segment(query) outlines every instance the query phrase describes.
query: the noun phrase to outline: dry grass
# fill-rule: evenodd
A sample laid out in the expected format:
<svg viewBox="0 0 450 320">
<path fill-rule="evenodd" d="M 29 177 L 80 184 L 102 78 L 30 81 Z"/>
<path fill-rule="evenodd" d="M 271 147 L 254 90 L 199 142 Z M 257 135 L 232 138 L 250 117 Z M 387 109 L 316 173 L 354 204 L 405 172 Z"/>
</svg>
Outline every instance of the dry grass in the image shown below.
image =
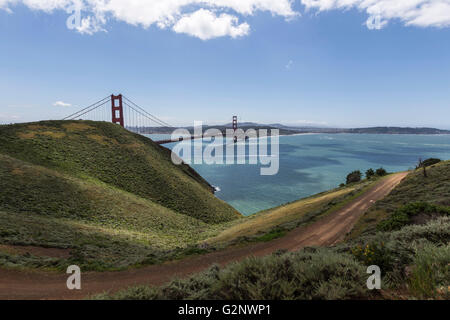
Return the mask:
<svg viewBox="0 0 450 320">
<path fill-rule="evenodd" d="M 243 236 L 252 236 L 269 230 L 275 227 L 294 221 L 298 220 L 307 214 L 319 209 L 326 204 L 335 199 L 349 194 L 356 189 L 353 187 L 342 189 L 316 197 L 304 199 L 254 215 L 245 219 L 241 219 L 237 224 L 225 230 L 217 236 L 208 240 L 207 243 L 219 243 L 228 242 Z"/>
<path fill-rule="evenodd" d="M 92 129 L 96 129 L 95 128 L 89 125 L 82 123 L 73 122 L 71 123 L 70 123 L 62 125 L 62 127 L 66 129 L 69 132 L 76 132 L 88 130 Z"/>
<path fill-rule="evenodd" d="M 64 138 L 66 135 L 64 132 L 56 131 L 55 130 L 51 131 L 50 130 L 44 131 L 37 131 L 41 129 L 45 129 L 48 127 L 36 125 L 31 125 L 27 127 L 29 129 L 33 131 L 24 132 L 20 132 L 17 134 L 19 138 L 24 139 L 32 139 L 39 135 L 45 136 L 58 139 Z"/>
<path fill-rule="evenodd" d="M 38 132 L 38 134 L 53 138 L 60 139 L 65 137 L 66 135 L 65 133 L 56 131 L 46 131 L 44 132 Z"/>
<path fill-rule="evenodd" d="M 13 168 L 11 172 L 12 174 L 17 175 L 23 175 L 25 172 L 20 168 Z"/>
<path fill-rule="evenodd" d="M 133 151 L 134 152 L 143 152 L 145 147 L 142 143 L 140 143 L 134 142 L 136 143 L 125 144 L 121 146 L 124 147 L 128 149 Z"/>
<path fill-rule="evenodd" d="M 40 130 L 45 130 L 49 128 L 46 126 L 35 124 L 31 124 L 33 125 L 28 125 L 27 127 L 28 129 L 33 131 Z"/>
<path fill-rule="evenodd" d="M 88 137 L 88 138 L 95 141 L 100 144 L 108 146 L 109 145 L 114 144 L 118 145 L 118 143 L 115 139 L 111 139 L 104 136 L 102 136 L 95 134 L 91 134 L 86 136 Z"/>
<path fill-rule="evenodd" d="M 32 139 L 36 136 L 37 132 L 20 132 L 16 135 L 20 138 L 23 139 Z"/>
</svg>

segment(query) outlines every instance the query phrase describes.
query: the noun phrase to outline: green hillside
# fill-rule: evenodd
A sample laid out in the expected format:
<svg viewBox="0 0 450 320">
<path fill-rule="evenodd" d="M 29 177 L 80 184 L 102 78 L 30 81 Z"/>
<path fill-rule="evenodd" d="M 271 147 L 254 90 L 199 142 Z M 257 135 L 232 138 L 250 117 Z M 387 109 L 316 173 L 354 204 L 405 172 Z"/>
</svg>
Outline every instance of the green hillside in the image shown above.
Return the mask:
<svg viewBox="0 0 450 320">
<path fill-rule="evenodd" d="M 174 166 L 170 158 L 170 151 L 155 144 L 151 140 L 109 123 L 48 121 L 37 123 L 0 126 L 0 266 L 13 267 L 63 269 L 70 264 L 77 264 L 85 270 L 108 270 L 159 262 L 198 252 L 197 244 L 223 230 L 223 223 L 237 219 L 241 216 L 230 206 L 215 197 L 209 184 L 187 165 Z"/>
<path fill-rule="evenodd" d="M 240 215 L 231 206 L 213 196 L 212 187 L 187 165 L 175 166 L 170 160 L 170 151 L 157 145 L 147 138 L 130 132 L 116 125 L 103 122 L 77 121 L 46 121 L 37 123 L 0 126 L 0 153 L 32 164 L 41 166 L 88 181 L 104 183 L 152 201 L 176 212 L 193 217 L 208 223 L 218 223 L 235 219 Z M 25 199 L 17 197 L 3 200 L 0 208 L 16 209 L 21 211 L 31 203 Z M 80 194 L 78 199 L 67 200 L 72 202 L 85 201 Z M 39 187 L 48 183 L 36 185 L 39 193 Z M 7 186 L 2 193 L 8 192 Z M 34 183 L 32 178 L 28 183 Z M 50 201 L 45 201 L 47 206 Z"/>
<path fill-rule="evenodd" d="M 446 207 L 450 207 L 450 161 L 444 161 L 427 168 L 427 177 L 424 176 L 422 169 L 417 170 L 408 175 L 386 198 L 377 202 L 357 223 L 348 238 L 355 238 L 364 233 L 371 233 L 375 232 L 380 223 L 388 218 L 397 210 L 408 204 L 421 203 Z"/>
<path fill-rule="evenodd" d="M 187 248 L 208 237 L 217 227 L 186 215 L 180 214 L 151 201 L 111 186 L 101 182 L 77 178 L 54 170 L 34 165 L 0 154 L 0 265 L 7 266 L 63 268 L 72 262 L 81 266 L 86 270 L 115 269 L 140 264 L 152 263 L 174 258 Z M 33 253 L 39 248 L 52 248 L 65 250 L 67 255 L 66 259 Z M 28 246 L 32 255 L 25 255 L 16 251 L 21 246 Z"/>
</svg>

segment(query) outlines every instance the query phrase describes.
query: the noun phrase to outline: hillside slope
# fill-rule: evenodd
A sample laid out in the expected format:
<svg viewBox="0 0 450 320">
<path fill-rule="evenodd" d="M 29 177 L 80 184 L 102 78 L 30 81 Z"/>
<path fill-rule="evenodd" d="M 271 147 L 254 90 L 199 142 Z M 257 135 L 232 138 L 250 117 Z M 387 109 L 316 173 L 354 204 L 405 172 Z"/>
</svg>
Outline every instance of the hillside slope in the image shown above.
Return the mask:
<svg viewBox="0 0 450 320">
<path fill-rule="evenodd" d="M 131 265 L 152 263 L 176 257 L 178 248 L 183 250 L 208 237 L 218 227 L 174 211 L 148 200 L 101 182 L 77 178 L 57 171 L 25 162 L 0 154 L 0 266 L 42 267 L 62 269 L 69 264 L 77 264 L 85 270 L 98 270 L 124 268 Z M 65 252 L 62 256 L 42 253 L 42 248 Z M 32 255 L 23 254 L 28 252 Z"/>
<path fill-rule="evenodd" d="M 210 223 L 218 223 L 239 218 L 239 213 L 230 206 L 213 195 L 211 188 L 196 172 L 187 165 L 177 166 L 171 162 L 170 151 L 157 145 L 147 138 L 130 132 L 116 125 L 103 122 L 79 121 L 46 121 L 37 123 L 0 126 L 0 153 L 36 165 L 44 167 L 87 181 L 102 182 L 146 199 L 179 213 Z M 0 209 L 21 210 L 29 204 L 29 198 L 17 197 L 8 199 L 17 202 L 16 207 L 7 201 L 0 204 Z M 70 202 L 82 202 L 87 206 L 89 202 L 79 196 L 79 199 L 66 199 Z M 51 186 L 43 180 L 42 183 L 35 186 L 38 193 L 40 186 Z M 8 192 L 8 185 L 4 185 L 3 193 Z M 27 183 L 33 184 L 32 178 Z M 44 201 L 48 204 L 53 202 Z"/>
<path fill-rule="evenodd" d="M 427 177 L 424 177 L 422 169 L 413 172 L 396 188 L 384 199 L 378 202 L 360 219 L 348 238 L 355 238 L 364 233 L 373 233 L 379 223 L 389 217 L 397 209 L 405 205 L 412 203 L 423 202 L 435 205 L 444 206 L 450 206 L 450 161 L 445 161 L 427 168 Z"/>
</svg>

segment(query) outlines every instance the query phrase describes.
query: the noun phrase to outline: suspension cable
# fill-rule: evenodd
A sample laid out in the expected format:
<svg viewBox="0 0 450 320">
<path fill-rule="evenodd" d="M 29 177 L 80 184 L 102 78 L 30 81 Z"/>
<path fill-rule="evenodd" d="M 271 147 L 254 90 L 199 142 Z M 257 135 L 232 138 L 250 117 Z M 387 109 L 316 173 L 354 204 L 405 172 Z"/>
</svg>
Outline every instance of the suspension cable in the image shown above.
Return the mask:
<svg viewBox="0 0 450 320">
<path fill-rule="evenodd" d="M 68 118 L 62 119 L 65 120 L 74 120 L 74 118 L 80 117 L 94 110 L 103 106 L 108 103 L 110 102 L 108 101 L 106 101 L 99 105 L 97 105 L 88 110 L 87 111 L 85 107 L 84 111 L 85 109 L 86 111 L 82 113 L 79 112 L 69 119 Z"/>
<path fill-rule="evenodd" d="M 153 121 L 159 123 L 159 124 L 164 126 L 173 128 L 174 126 L 166 122 L 151 114 L 141 107 L 126 97 L 124 95 L 123 98 L 127 100 L 129 102 L 134 106 L 139 109 L 146 114 L 148 118 Z"/>
<path fill-rule="evenodd" d="M 106 96 L 108 97 L 102 99 L 91 105 L 85 108 L 74 113 L 69 116 L 64 118 L 63 120 L 73 120 L 73 118 L 79 117 L 87 113 L 88 112 L 93 110 L 99 107 L 104 105 L 107 101 L 105 102 L 106 99 L 110 99 L 110 96 Z M 96 107 L 86 112 L 83 111 L 90 109 L 95 106 L 97 106 Z M 101 105 L 97 105 L 100 103 L 102 103 Z M 82 114 L 81 115 L 78 113 L 82 113 Z M 81 112 L 85 112 L 83 113 Z"/>
<path fill-rule="evenodd" d="M 146 118 L 152 121 L 153 122 L 157 123 L 159 125 L 165 126 L 172 127 L 172 126 L 164 124 L 164 122 L 157 120 L 154 119 L 150 117 L 146 114 L 135 108 L 129 104 L 125 102 L 122 103 L 126 106 L 127 106 L 133 110 L 137 113 Z"/>
</svg>

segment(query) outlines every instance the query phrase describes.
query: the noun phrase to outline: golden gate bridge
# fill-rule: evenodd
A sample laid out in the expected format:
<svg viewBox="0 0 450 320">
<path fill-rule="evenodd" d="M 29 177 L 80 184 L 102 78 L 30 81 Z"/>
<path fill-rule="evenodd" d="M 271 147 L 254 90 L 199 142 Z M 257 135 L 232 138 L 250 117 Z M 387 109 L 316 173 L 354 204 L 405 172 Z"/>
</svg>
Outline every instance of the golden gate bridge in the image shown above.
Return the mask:
<svg viewBox="0 0 450 320">
<path fill-rule="evenodd" d="M 140 134 L 148 134 L 153 132 L 150 130 L 156 126 L 172 131 L 178 127 L 174 126 L 150 113 L 140 106 L 122 94 L 116 95 L 112 94 L 86 107 L 64 118 L 63 120 L 80 120 L 103 121 L 110 121 L 121 126 L 129 131 Z M 204 138 L 204 135 L 198 136 L 193 135 L 176 139 L 167 139 L 154 142 L 160 144 L 164 144 L 186 140 L 199 139 Z M 237 120 L 237 116 L 233 116 L 232 129 L 236 132 L 238 128 Z M 234 141 L 237 142 L 237 135 L 234 135 Z"/>
</svg>

